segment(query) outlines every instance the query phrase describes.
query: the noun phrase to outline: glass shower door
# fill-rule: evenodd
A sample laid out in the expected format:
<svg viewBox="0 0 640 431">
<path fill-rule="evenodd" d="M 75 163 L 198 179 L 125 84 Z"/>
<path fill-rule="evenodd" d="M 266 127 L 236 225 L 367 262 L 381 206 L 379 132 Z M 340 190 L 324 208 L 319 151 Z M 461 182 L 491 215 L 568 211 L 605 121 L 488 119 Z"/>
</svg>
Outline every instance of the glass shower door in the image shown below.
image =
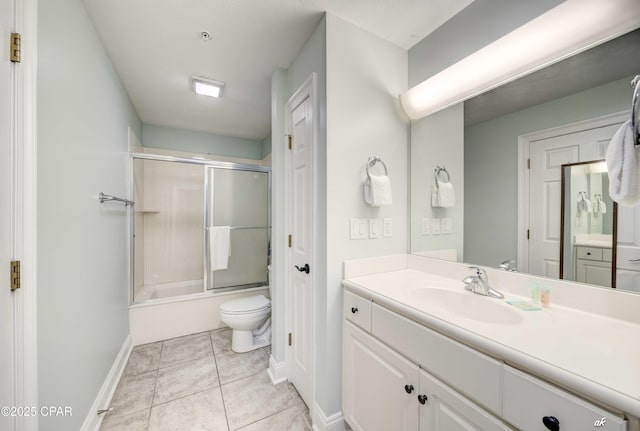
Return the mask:
<svg viewBox="0 0 640 431">
<path fill-rule="evenodd" d="M 207 171 L 208 203 L 206 236 L 205 265 L 207 269 L 207 289 L 216 289 L 240 287 L 263 286 L 267 284 L 267 269 L 269 254 L 270 226 L 269 208 L 270 178 L 268 171 L 231 168 L 209 167 Z M 221 250 L 212 240 L 214 228 L 229 227 L 229 241 L 227 265 L 216 269 L 212 269 L 212 261 Z M 216 235 L 220 235 L 220 230 L 216 230 Z"/>
</svg>

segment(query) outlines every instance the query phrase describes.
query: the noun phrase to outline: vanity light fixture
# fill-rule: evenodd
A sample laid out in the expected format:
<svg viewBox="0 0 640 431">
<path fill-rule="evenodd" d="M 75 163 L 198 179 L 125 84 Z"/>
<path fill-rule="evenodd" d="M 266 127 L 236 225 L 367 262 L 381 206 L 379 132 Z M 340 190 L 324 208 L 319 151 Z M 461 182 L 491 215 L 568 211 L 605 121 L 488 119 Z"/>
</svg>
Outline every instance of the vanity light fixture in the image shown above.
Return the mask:
<svg viewBox="0 0 640 431">
<path fill-rule="evenodd" d="M 222 96 L 223 91 L 225 84 L 222 82 L 202 77 L 192 76 L 193 91 L 198 94 L 218 98 Z"/>
<path fill-rule="evenodd" d="M 632 30 L 640 26 L 640 0 L 567 0 L 547 12 L 403 93 L 399 98 L 404 110 L 411 119 L 416 120 L 480 94 Z"/>
</svg>

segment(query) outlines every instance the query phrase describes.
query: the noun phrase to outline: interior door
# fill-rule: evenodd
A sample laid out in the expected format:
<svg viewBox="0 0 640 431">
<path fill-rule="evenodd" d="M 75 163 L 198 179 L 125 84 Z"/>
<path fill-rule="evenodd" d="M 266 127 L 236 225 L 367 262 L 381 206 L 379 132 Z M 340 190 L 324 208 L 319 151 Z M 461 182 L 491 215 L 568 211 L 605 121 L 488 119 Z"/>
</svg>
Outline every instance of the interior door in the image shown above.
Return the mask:
<svg viewBox="0 0 640 431">
<path fill-rule="evenodd" d="M 2 0 L 0 8 L 0 21 L 2 28 L 2 41 L 1 46 L 2 58 L 0 62 L 0 347 L 0 407 L 9 406 L 15 406 L 15 367 L 14 356 L 15 352 L 14 329 L 15 322 L 14 309 L 14 299 L 9 287 L 9 263 L 12 259 L 14 238 L 12 234 L 13 228 L 13 197 L 12 188 L 14 174 L 12 172 L 12 131 L 13 101 L 12 80 L 14 64 L 10 62 L 8 37 L 13 30 L 14 5 L 12 0 Z M 15 418 L 1 414 L 0 419 L 0 429 L 9 431 L 15 429 Z"/>
<path fill-rule="evenodd" d="M 606 147 L 619 125 L 617 124 L 604 127 L 587 130 L 532 142 L 530 146 L 530 184 L 529 202 L 530 221 L 529 260 L 528 273 L 555 278 L 559 278 L 561 218 L 561 166 L 564 164 L 603 159 L 606 151 Z"/>
<path fill-rule="evenodd" d="M 290 348 L 289 363 L 289 378 L 307 404 L 311 406 L 311 396 L 313 376 L 312 367 L 313 342 L 312 311 L 312 272 L 314 268 L 310 266 L 312 262 L 312 198 L 313 194 L 312 183 L 312 144 L 313 140 L 312 119 L 312 103 L 310 97 L 306 97 L 298 103 L 290 104 L 291 147 L 289 151 L 289 164 L 288 187 L 289 209 L 288 223 L 290 235 L 288 280 L 290 328 L 289 343 Z"/>
</svg>

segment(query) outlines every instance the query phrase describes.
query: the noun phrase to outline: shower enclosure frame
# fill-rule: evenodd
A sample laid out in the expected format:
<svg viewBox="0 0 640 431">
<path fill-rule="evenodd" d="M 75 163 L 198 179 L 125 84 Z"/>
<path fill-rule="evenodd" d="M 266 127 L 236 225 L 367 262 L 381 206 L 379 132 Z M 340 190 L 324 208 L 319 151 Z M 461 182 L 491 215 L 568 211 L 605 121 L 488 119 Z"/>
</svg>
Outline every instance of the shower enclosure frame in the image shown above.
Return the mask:
<svg viewBox="0 0 640 431">
<path fill-rule="evenodd" d="M 204 171 L 204 203 L 203 226 L 204 235 L 203 254 L 203 282 L 202 291 L 187 296 L 206 295 L 212 295 L 219 292 L 238 291 L 245 289 L 267 286 L 270 280 L 265 284 L 256 283 L 245 285 L 213 288 L 209 289 L 210 282 L 209 251 L 208 243 L 209 239 L 208 223 L 211 219 L 213 208 L 213 203 L 211 199 L 213 184 L 210 184 L 208 172 L 209 168 L 259 172 L 267 174 L 267 226 L 267 264 L 270 264 L 271 252 L 271 243 L 272 225 L 271 210 L 272 182 L 271 167 L 244 163 L 225 162 L 203 159 L 187 158 L 141 153 L 130 153 L 130 189 L 130 195 L 134 196 L 134 163 L 136 159 L 201 165 Z M 135 304 L 134 290 L 135 270 L 135 208 L 130 212 L 129 257 L 130 255 L 129 294 L 130 304 Z M 160 300 L 147 300 L 144 302 L 154 302 Z"/>
</svg>

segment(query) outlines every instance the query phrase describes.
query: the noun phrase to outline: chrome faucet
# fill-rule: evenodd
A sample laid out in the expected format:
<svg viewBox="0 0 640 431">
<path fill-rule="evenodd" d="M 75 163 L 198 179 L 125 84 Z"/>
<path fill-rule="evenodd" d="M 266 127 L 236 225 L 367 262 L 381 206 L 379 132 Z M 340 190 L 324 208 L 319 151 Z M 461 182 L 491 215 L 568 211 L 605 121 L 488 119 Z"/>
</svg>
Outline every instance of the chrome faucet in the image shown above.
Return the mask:
<svg viewBox="0 0 640 431">
<path fill-rule="evenodd" d="M 468 268 L 475 271 L 475 275 L 468 276 L 463 279 L 465 286 L 465 290 L 468 290 L 476 294 L 501 299 L 505 296 L 500 292 L 496 290 L 489 285 L 488 276 L 484 269 L 472 266 Z"/>
<path fill-rule="evenodd" d="M 498 268 L 503 269 L 510 272 L 517 272 L 517 268 L 516 261 L 513 259 L 509 259 L 502 262 L 498 265 Z"/>
</svg>

